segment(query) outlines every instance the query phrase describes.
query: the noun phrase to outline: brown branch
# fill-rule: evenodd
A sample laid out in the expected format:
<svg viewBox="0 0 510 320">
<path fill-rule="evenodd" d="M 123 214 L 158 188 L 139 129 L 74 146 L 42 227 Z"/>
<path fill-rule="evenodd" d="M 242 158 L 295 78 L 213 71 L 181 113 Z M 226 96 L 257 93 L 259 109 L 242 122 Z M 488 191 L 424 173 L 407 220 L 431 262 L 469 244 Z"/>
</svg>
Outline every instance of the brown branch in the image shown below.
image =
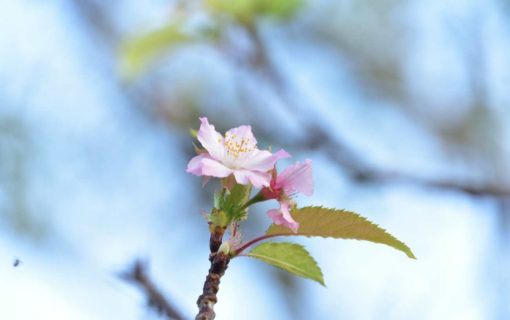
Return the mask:
<svg viewBox="0 0 510 320">
<path fill-rule="evenodd" d="M 221 278 L 224 274 L 228 266 L 230 259 L 229 255 L 221 252 L 211 254 L 211 264 L 203 289 L 203 293 L 199 297 L 197 301 L 197 305 L 199 309 L 199 312 L 195 319 L 198 320 L 213 320 L 215 317 L 214 306 L 217 302 L 217 293 L 219 290 L 219 286 Z"/>
<path fill-rule="evenodd" d="M 341 143 L 337 143 L 327 136 L 322 136 L 321 140 L 322 142 L 321 146 L 326 152 L 329 158 L 346 170 L 350 177 L 357 182 L 368 183 L 409 183 L 422 186 L 450 191 L 460 192 L 474 196 L 488 196 L 502 198 L 506 198 L 510 197 L 510 188 L 497 183 L 469 183 L 462 181 L 457 181 L 450 179 L 438 179 L 421 177 L 394 171 L 381 169 L 375 167 L 368 164 L 362 159 L 355 156 L 353 152 Z"/>
<path fill-rule="evenodd" d="M 225 232 L 226 229 L 219 226 L 215 226 L 211 233 L 209 244 L 211 255 L 216 253 L 219 249 L 222 243 L 223 236 Z"/>
<path fill-rule="evenodd" d="M 169 319 L 182 320 L 184 318 L 170 302 L 164 296 L 150 279 L 147 274 L 145 265 L 140 260 L 136 260 L 131 270 L 130 270 L 120 275 L 125 280 L 138 284 L 142 288 L 148 298 L 148 303 L 149 307 L 154 308 L 158 313 L 163 315 Z"/>
<path fill-rule="evenodd" d="M 357 180 L 361 181 L 383 183 L 410 183 L 450 191 L 460 192 L 475 196 L 488 196 L 500 198 L 506 198 L 510 197 L 510 190 L 498 184 L 489 183 L 475 184 L 465 183 L 461 181 L 448 180 L 432 179 L 423 178 L 396 172 L 382 171 L 373 170 L 371 171 L 366 171 L 357 176 Z"/>
<path fill-rule="evenodd" d="M 197 304 L 199 311 L 196 317 L 196 320 L 213 320 L 215 317 L 214 306 L 217 302 L 217 297 L 216 295 L 219 289 L 220 280 L 227 268 L 230 260 L 230 257 L 224 253 L 218 251 L 222 243 L 223 236 L 226 229 L 220 226 L 213 226 L 210 223 L 210 228 L 211 232 L 209 244 L 210 250 L 210 254 L 209 258 L 211 265 L 203 287 L 203 291 L 197 300 Z"/>
</svg>

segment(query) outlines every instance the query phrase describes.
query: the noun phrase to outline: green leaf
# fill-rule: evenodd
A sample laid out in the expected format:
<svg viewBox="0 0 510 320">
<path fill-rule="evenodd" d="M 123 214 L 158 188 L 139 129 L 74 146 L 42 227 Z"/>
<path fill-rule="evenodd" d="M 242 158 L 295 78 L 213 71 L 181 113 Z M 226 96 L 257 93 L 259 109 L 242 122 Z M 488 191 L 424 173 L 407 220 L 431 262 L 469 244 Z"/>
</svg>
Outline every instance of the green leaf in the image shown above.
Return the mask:
<svg viewBox="0 0 510 320">
<path fill-rule="evenodd" d="M 208 216 L 208 220 L 213 228 L 216 227 L 226 228 L 229 224 L 231 220 L 230 219 L 227 214 L 223 210 L 215 208 L 213 208 L 211 212 Z"/>
<path fill-rule="evenodd" d="M 251 189 L 251 185 L 247 185 L 235 184 L 232 188 L 228 193 L 226 197 L 226 204 L 231 207 L 236 207 L 236 206 L 240 207 L 246 203 L 247 202 L 250 195 Z"/>
<path fill-rule="evenodd" d="M 333 209 L 313 206 L 292 210 L 291 215 L 300 225 L 298 232 L 294 233 L 289 229 L 280 225 L 271 225 L 265 235 L 277 236 L 314 236 L 338 238 L 349 239 L 364 240 L 387 245 L 403 252 L 410 258 L 416 259 L 410 248 L 405 244 L 375 224 L 355 213 L 350 211 Z"/>
<path fill-rule="evenodd" d="M 296 275 L 316 281 L 324 286 L 324 281 L 322 273 L 316 262 L 304 248 L 304 247 L 298 244 L 283 242 L 279 243 L 273 242 L 266 242 L 254 248 L 248 253 L 246 255 L 263 261 L 269 264 L 280 268 Z"/>
<path fill-rule="evenodd" d="M 127 77 L 133 77 L 137 75 L 147 67 L 154 60 L 166 52 L 169 48 L 185 42 L 191 40 L 191 36 L 181 30 L 181 25 L 173 22 L 161 28 L 135 38 L 129 40 L 124 43 L 121 53 L 122 71 Z"/>
<path fill-rule="evenodd" d="M 226 191 L 220 195 L 218 199 L 215 199 L 216 206 L 225 212 L 229 219 L 229 221 L 239 221 L 245 219 L 247 214 L 247 208 L 244 208 L 244 204 L 248 201 L 251 191 L 251 185 L 241 185 L 236 183 L 231 189 L 230 191 Z"/>
</svg>

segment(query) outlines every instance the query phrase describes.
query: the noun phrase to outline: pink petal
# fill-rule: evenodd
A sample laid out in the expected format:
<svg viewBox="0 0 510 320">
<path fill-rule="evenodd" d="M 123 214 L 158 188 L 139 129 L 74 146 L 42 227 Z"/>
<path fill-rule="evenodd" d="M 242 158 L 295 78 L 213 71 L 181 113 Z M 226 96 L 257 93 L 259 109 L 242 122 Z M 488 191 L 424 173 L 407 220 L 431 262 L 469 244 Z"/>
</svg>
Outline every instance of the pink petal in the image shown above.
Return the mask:
<svg viewBox="0 0 510 320">
<path fill-rule="evenodd" d="M 252 151 L 250 155 L 245 159 L 241 165 L 245 169 L 249 170 L 253 170 L 265 172 L 273 169 L 277 160 L 290 157 L 289 153 L 282 149 L 277 152 L 273 154 L 266 150 L 256 150 Z"/>
<path fill-rule="evenodd" d="M 297 192 L 301 193 L 307 196 L 312 196 L 314 188 L 313 185 L 312 164 L 311 160 L 306 159 L 304 163 L 297 163 L 293 165 L 288 167 L 277 177 L 276 186 L 283 189 L 287 195 L 290 195 Z"/>
<path fill-rule="evenodd" d="M 279 210 L 273 209 L 268 211 L 267 214 L 273 221 L 275 224 L 279 225 L 283 225 L 289 228 L 295 233 L 297 233 L 299 227 L 299 223 L 294 220 L 291 215 L 288 209 L 288 205 L 285 203 L 281 203 L 280 209 Z"/>
<path fill-rule="evenodd" d="M 197 134 L 197 138 L 201 144 L 208 152 L 212 158 L 219 160 L 223 158 L 225 153 L 224 148 L 223 138 L 221 134 L 216 131 L 214 125 L 210 125 L 206 117 L 200 117 L 201 125 Z"/>
<path fill-rule="evenodd" d="M 193 157 L 189 162 L 187 167 L 186 172 L 199 176 L 202 175 L 202 160 L 205 156 L 206 158 L 206 154 L 200 154 L 200 155 Z"/>
<path fill-rule="evenodd" d="M 201 154 L 191 159 L 188 165 L 187 172 L 198 176 L 202 176 L 217 177 L 221 178 L 226 177 L 232 174 L 232 170 L 228 168 L 221 163 L 212 158 L 207 154 Z"/>
<path fill-rule="evenodd" d="M 227 167 L 222 164 L 222 163 L 212 159 L 211 159 L 206 158 L 202 160 L 203 168 L 202 166 L 202 171 L 203 175 L 208 176 L 221 178 L 226 177 L 233 173 L 233 171 Z"/>
<path fill-rule="evenodd" d="M 266 186 L 269 186 L 271 177 L 270 173 L 252 171 L 246 170 L 234 170 L 233 172 L 236 180 L 239 184 L 246 185 L 250 183 L 255 187 L 258 188 Z"/>
<path fill-rule="evenodd" d="M 226 139 L 230 139 L 234 142 L 241 143 L 241 142 L 249 149 L 255 149 L 257 144 L 257 141 L 252 132 L 251 126 L 243 125 L 238 127 L 228 130 L 225 134 Z"/>
</svg>

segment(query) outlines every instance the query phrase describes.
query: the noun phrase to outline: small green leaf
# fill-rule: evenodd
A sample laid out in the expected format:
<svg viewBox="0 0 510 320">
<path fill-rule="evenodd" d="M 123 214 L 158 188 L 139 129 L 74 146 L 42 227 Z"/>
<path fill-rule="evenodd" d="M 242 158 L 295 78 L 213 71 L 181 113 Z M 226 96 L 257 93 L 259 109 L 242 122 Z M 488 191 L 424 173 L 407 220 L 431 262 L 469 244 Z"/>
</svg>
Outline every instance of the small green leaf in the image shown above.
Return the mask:
<svg viewBox="0 0 510 320">
<path fill-rule="evenodd" d="M 246 255 L 263 261 L 269 264 L 280 268 L 296 275 L 316 281 L 322 285 L 325 286 L 322 272 L 321 271 L 316 262 L 304 248 L 304 247 L 298 244 L 283 242 L 279 243 L 273 242 L 266 242 L 254 248 Z"/>
<path fill-rule="evenodd" d="M 220 202 L 220 206 L 227 214 L 231 220 L 236 221 L 242 220 L 246 217 L 247 209 L 243 208 L 244 204 L 248 201 L 251 191 L 251 185 L 245 185 L 235 184 L 230 191 L 227 191 L 223 198 Z"/>
<path fill-rule="evenodd" d="M 121 53 L 122 71 L 127 77 L 132 77 L 137 75 L 142 71 L 156 58 L 157 58 L 170 48 L 178 44 L 191 40 L 191 36 L 182 31 L 180 24 L 179 24 L 173 22 L 159 29 L 129 40 L 124 43 Z"/>
<path fill-rule="evenodd" d="M 208 216 L 208 220 L 210 223 L 212 228 L 218 227 L 222 228 L 226 228 L 229 224 L 231 220 L 229 218 L 227 214 L 223 210 L 215 208 L 213 208 L 211 212 Z"/>
<path fill-rule="evenodd" d="M 221 192 L 215 192 L 213 197 L 214 207 L 214 208 L 218 209 L 222 207 L 221 206 L 223 200 L 223 196 Z"/>
<path fill-rule="evenodd" d="M 250 195 L 251 189 L 251 185 L 247 185 L 235 184 L 232 188 L 228 193 L 226 197 L 226 203 L 230 206 L 241 206 L 245 204 L 248 199 Z"/>
<path fill-rule="evenodd" d="M 278 236 L 314 236 L 338 238 L 349 239 L 364 240 L 387 245 L 403 252 L 410 258 L 416 259 L 410 248 L 404 243 L 397 239 L 382 228 L 357 214 L 349 211 L 317 207 L 313 206 L 292 210 L 291 215 L 300 225 L 297 233 L 294 233 L 289 229 L 280 225 L 271 225 L 265 235 Z"/>
</svg>

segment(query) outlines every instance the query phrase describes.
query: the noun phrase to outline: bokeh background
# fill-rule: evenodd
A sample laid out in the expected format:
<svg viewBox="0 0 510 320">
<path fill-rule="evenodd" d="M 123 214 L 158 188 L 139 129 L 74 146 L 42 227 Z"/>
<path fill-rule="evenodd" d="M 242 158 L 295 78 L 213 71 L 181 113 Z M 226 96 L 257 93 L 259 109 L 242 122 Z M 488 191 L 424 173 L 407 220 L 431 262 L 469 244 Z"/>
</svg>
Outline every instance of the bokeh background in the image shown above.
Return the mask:
<svg viewBox="0 0 510 320">
<path fill-rule="evenodd" d="M 145 261 L 151 278 L 186 318 L 192 318 L 208 267 L 207 227 L 201 213 L 210 209 L 214 182 L 202 189 L 201 180 L 183 171 L 194 153 L 189 128 L 198 128 L 198 116 L 207 116 L 221 131 L 242 124 L 251 124 L 261 147 L 286 148 L 296 160 L 313 159 L 316 188 L 314 197 L 297 199 L 300 205 L 318 204 L 358 211 L 408 244 L 419 259 L 415 261 L 388 247 L 365 242 L 301 239 L 323 269 L 327 288 L 243 257 L 232 262 L 222 282 L 217 309 L 218 319 L 510 319 L 510 20 L 510 4 L 507 0 L 385 1 L 347 0 L 138 1 L 128 0 L 0 0 L 0 319 L 164 319 L 148 306 L 143 291 L 120 277 L 138 257 Z M 269 223 L 264 211 L 276 203 L 257 206 L 242 229 L 248 238 L 265 230 Z"/>
</svg>

